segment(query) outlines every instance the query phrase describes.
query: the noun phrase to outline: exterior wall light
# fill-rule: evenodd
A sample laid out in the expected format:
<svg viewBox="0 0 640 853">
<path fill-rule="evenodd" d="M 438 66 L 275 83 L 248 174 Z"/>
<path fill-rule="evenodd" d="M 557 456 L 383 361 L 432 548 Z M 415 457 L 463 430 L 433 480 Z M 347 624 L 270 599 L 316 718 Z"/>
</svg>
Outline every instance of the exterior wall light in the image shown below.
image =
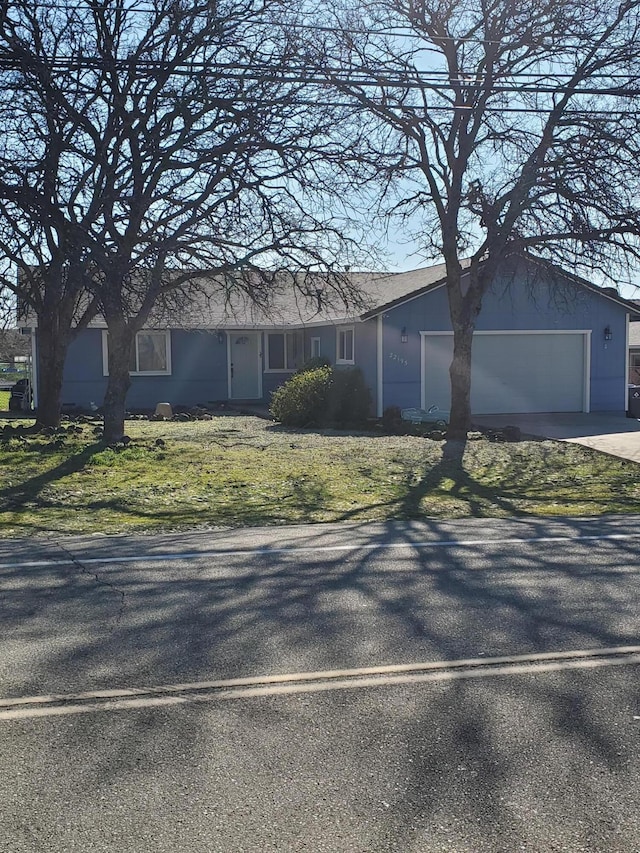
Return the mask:
<svg viewBox="0 0 640 853">
<path fill-rule="evenodd" d="M 401 343 L 407 343 L 408 341 L 408 336 L 406 327 L 401 328 Z"/>
<path fill-rule="evenodd" d="M 606 326 L 604 329 L 604 341 L 608 341 L 612 340 L 612 332 L 610 326 Z"/>
</svg>

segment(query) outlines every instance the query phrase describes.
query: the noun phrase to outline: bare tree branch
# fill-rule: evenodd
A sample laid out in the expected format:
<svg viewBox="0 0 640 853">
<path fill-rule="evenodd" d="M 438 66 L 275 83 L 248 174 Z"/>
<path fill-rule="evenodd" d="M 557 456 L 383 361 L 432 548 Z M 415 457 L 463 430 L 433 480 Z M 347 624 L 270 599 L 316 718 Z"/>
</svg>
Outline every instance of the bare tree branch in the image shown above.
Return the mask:
<svg viewBox="0 0 640 853">
<path fill-rule="evenodd" d="M 614 277 L 638 257 L 640 167 L 639 124 L 640 64 L 637 48 L 640 20 L 638 0 L 606 4 L 568 0 L 533 0 L 525 5 L 499 0 L 376 0 L 371 4 L 335 5 L 324 18 L 338 23 L 335 36 L 309 45 L 309 59 L 335 90 L 359 107 L 369 124 L 368 145 L 359 155 L 370 168 L 371 180 L 380 185 L 388 216 L 421 221 L 418 238 L 426 256 L 440 255 L 446 264 L 448 297 L 454 337 L 454 357 L 451 369 L 452 391 L 451 436 L 464 437 L 470 423 L 470 369 L 473 332 L 484 294 L 507 256 L 531 248 L 547 258 L 581 269 L 588 263 Z M 464 287 L 461 261 L 470 258 Z"/>
<path fill-rule="evenodd" d="M 297 63 L 297 36 L 287 28 L 287 15 L 263 0 L 197 0 L 189 5 L 173 0 L 149 0 L 144 11 L 108 0 L 80 0 L 74 7 L 40 8 L 30 0 L 7 2 L 1 40 L 7 58 L 3 108 L 10 128 L 0 166 L 0 198 L 11 213 L 16 265 L 41 267 L 44 262 L 71 265 L 106 319 L 110 337 L 108 390 L 105 400 L 105 438 L 122 435 L 130 350 L 136 333 L 143 327 L 155 305 L 176 289 L 202 280 L 202 270 L 266 304 L 275 273 L 285 266 L 292 272 L 342 269 L 353 253 L 344 188 L 352 181 L 356 166 L 345 163 L 339 137 L 355 110 L 322 103 L 303 75 L 291 76 L 288 69 Z M 355 298 L 337 273 L 326 277 L 327 290 L 346 300 Z M 32 276 L 28 288 L 35 311 L 43 311 L 42 297 Z M 17 116 L 11 113 L 11 90 L 25 95 Z M 33 236 L 22 255 L 16 234 L 26 230 Z M 304 288 L 304 276 L 292 275 L 291 286 Z"/>
</svg>

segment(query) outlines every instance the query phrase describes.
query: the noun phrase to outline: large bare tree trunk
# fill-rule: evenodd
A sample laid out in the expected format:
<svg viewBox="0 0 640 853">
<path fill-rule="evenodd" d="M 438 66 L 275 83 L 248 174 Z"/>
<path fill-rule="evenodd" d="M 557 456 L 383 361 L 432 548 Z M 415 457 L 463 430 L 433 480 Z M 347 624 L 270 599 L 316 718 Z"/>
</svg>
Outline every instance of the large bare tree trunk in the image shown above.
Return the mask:
<svg viewBox="0 0 640 853">
<path fill-rule="evenodd" d="M 113 443 L 121 439 L 125 433 L 124 429 L 126 398 L 131 382 L 129 372 L 130 359 L 135 333 L 123 323 L 113 323 L 109 329 L 108 364 L 109 374 L 107 388 L 104 399 L 104 442 Z"/>
<path fill-rule="evenodd" d="M 39 319 L 37 345 L 38 387 L 37 425 L 41 427 L 56 427 L 60 425 L 61 405 L 61 392 L 63 380 L 63 372 L 70 340 L 70 336 L 60 326 L 56 319 L 41 313 Z"/>
<path fill-rule="evenodd" d="M 466 325 L 454 328 L 454 346 L 453 359 L 449 369 L 451 385 L 451 402 L 450 423 L 447 435 L 451 440 L 465 440 L 471 425 L 471 408 L 470 404 L 471 382 L 471 365 L 473 334 L 473 326 Z"/>
<path fill-rule="evenodd" d="M 477 266 L 473 266 L 465 274 L 465 280 L 463 285 L 463 274 L 456 259 L 448 258 L 449 271 L 447 287 L 450 315 L 454 338 L 454 349 L 452 362 L 450 366 L 451 402 L 450 422 L 447 437 L 455 441 L 465 441 L 471 426 L 471 405 L 470 400 L 473 335 L 478 315 L 480 311 L 485 284 L 479 277 Z"/>
</svg>

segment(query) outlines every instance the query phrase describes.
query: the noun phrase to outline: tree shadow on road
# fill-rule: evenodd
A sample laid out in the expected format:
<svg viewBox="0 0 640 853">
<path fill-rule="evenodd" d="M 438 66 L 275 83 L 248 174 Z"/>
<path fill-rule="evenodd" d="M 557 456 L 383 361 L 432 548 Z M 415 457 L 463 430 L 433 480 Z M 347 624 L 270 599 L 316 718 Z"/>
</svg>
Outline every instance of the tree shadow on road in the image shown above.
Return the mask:
<svg viewBox="0 0 640 853">
<path fill-rule="evenodd" d="M 215 553 L 171 566 L 104 564 L 97 569 L 111 587 L 82 572 L 82 558 L 66 566 L 0 569 L 4 631 L 13 643 L 41 651 L 14 689 L 22 694 L 110 687 L 160 687 L 165 684 L 331 669 L 628 645 L 637 642 L 639 605 L 636 540 L 586 541 L 573 549 L 532 544 L 519 547 L 514 541 L 549 537 L 546 520 L 498 522 L 491 535 L 485 522 L 352 525 L 351 550 L 330 551 L 331 531 L 317 526 L 295 542 L 285 527 L 273 552 L 247 553 L 233 562 Z M 611 689 L 589 697 L 581 688 L 585 676 L 569 672 L 412 686 L 399 692 L 385 687 L 336 694 L 332 729 L 319 731 L 314 725 L 327 707 L 321 695 L 205 705 L 181 714 L 179 731 L 166 724 L 166 712 L 148 709 L 89 715 L 95 722 L 56 730 L 51 750 L 85 750 L 86 766 L 78 770 L 88 796 L 97 796 L 156 764 L 200 767 L 203 733 L 247 722 L 247 733 L 236 742 L 237 759 L 258 773 L 266 801 L 278 800 L 286 771 L 278 763 L 276 746 L 304 718 L 310 750 L 322 747 L 344 761 L 299 770 L 300 798 L 278 816 L 295 821 L 297 811 L 311 808 L 312 788 L 326 783 L 325 773 L 371 772 L 370 796 L 388 804 L 350 850 L 420 850 L 450 842 L 450 850 L 545 850 L 545 827 L 565 808 L 574 849 L 617 849 L 606 823 L 620 819 L 609 799 L 616 778 L 629 770 L 621 730 L 608 724 L 621 718 Z M 565 801 L 572 772 L 584 771 L 593 762 L 595 778 L 586 782 L 592 817 L 581 827 Z M 340 720 L 351 729 L 364 714 L 371 750 L 343 744 Z M 599 530 L 575 519 L 556 522 L 555 533 L 569 540 Z M 547 786 L 543 791 L 513 760 L 524 752 Z M 330 814 L 360 813 L 362 802 L 332 803 L 329 797 Z M 268 824 L 263 803 L 245 789 L 245 805 Z M 234 784 L 221 769 L 220 797 Z M 126 554 L 126 542 L 115 540 L 113 555 Z M 626 708 L 637 702 L 637 692 L 623 696 Z M 262 764 L 256 770 L 254 750 L 263 750 Z M 173 784 L 165 778 L 161 807 Z M 256 849 L 267 842 L 257 826 Z"/>
</svg>

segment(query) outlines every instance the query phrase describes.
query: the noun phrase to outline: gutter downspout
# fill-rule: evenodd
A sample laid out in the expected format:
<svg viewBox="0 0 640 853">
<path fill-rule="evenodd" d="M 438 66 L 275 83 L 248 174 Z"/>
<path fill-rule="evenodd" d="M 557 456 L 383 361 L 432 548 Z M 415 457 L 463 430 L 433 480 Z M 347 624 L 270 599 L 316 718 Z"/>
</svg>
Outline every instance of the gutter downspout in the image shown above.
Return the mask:
<svg viewBox="0 0 640 853">
<path fill-rule="evenodd" d="M 377 396 L 376 417 L 381 418 L 383 414 L 383 324 L 383 314 L 377 315 L 377 345 L 376 349 L 377 359 Z"/>
<path fill-rule="evenodd" d="M 630 322 L 630 314 L 627 312 L 625 320 L 625 373 L 624 396 L 623 410 L 626 412 L 629 406 L 629 399 L 628 392 L 630 376 L 629 368 L 630 368 L 629 340 Z"/>
</svg>

